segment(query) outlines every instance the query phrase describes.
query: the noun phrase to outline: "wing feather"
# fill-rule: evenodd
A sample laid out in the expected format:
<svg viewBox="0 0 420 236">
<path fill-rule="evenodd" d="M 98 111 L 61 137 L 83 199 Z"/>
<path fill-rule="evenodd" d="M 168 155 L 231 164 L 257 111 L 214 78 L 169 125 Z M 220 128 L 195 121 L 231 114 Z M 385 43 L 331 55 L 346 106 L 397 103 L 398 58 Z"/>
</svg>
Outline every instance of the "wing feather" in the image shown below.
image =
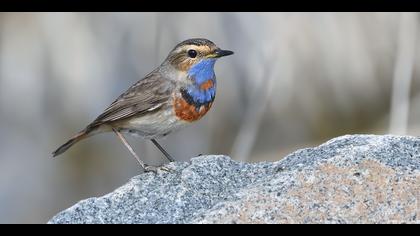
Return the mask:
<svg viewBox="0 0 420 236">
<path fill-rule="evenodd" d="M 175 86 L 174 82 L 161 76 L 160 74 L 155 72 L 150 74 L 130 87 L 126 92 L 122 94 L 100 115 L 88 127 L 95 127 L 101 124 L 112 122 L 128 118 L 135 115 L 139 115 L 154 111 L 163 106 L 170 100 L 172 92 Z"/>
</svg>

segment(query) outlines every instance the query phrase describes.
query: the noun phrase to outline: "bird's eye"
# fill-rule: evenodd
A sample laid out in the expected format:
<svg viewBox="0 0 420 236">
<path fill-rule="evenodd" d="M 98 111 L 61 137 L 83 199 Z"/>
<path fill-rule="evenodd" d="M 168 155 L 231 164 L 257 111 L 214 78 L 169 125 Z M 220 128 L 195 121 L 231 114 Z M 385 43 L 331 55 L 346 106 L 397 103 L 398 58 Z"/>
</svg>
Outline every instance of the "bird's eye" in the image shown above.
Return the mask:
<svg viewBox="0 0 420 236">
<path fill-rule="evenodd" d="M 192 50 L 188 50 L 188 56 L 191 58 L 195 58 L 197 55 L 197 51 L 195 50 L 190 49 Z"/>
</svg>

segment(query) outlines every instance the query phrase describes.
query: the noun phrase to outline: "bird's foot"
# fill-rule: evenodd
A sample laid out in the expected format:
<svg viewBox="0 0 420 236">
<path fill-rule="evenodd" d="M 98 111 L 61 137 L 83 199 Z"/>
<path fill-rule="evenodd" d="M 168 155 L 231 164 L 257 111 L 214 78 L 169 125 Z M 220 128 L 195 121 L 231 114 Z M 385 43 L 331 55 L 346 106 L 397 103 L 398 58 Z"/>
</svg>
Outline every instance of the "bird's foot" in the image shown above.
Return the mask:
<svg viewBox="0 0 420 236">
<path fill-rule="evenodd" d="M 142 166 L 145 172 L 152 172 L 157 173 L 159 170 L 162 171 L 168 172 L 173 171 L 169 168 L 164 166 L 156 166 L 144 165 L 146 166 Z"/>
</svg>

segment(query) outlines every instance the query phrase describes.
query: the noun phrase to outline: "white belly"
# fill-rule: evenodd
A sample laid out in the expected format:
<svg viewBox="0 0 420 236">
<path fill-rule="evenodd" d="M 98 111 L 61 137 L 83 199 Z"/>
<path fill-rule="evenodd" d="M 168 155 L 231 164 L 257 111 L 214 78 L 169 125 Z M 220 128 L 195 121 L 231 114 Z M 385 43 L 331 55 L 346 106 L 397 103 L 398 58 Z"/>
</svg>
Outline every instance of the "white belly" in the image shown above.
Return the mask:
<svg viewBox="0 0 420 236">
<path fill-rule="evenodd" d="M 177 130 L 189 123 L 178 119 L 175 115 L 172 109 L 168 109 L 160 112 L 158 112 L 135 118 L 135 116 L 121 126 L 125 132 L 148 139 L 159 138 Z"/>
</svg>

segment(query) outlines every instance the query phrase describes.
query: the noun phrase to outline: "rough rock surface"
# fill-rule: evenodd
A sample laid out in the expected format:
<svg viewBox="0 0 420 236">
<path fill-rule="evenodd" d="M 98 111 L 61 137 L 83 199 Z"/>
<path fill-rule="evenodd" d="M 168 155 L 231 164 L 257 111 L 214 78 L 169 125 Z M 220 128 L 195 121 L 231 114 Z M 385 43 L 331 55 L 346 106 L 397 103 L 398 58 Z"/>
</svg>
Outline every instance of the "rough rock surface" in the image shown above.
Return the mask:
<svg viewBox="0 0 420 236">
<path fill-rule="evenodd" d="M 420 223 L 420 138 L 396 136 L 349 135 L 334 139 L 318 147 L 299 150 L 277 162 L 252 163 L 238 163 L 225 156 L 203 156 L 194 158 L 189 162 L 170 163 L 171 172 L 146 173 L 133 178 L 126 184 L 113 192 L 101 197 L 84 200 L 53 217 L 48 223 Z"/>
</svg>

